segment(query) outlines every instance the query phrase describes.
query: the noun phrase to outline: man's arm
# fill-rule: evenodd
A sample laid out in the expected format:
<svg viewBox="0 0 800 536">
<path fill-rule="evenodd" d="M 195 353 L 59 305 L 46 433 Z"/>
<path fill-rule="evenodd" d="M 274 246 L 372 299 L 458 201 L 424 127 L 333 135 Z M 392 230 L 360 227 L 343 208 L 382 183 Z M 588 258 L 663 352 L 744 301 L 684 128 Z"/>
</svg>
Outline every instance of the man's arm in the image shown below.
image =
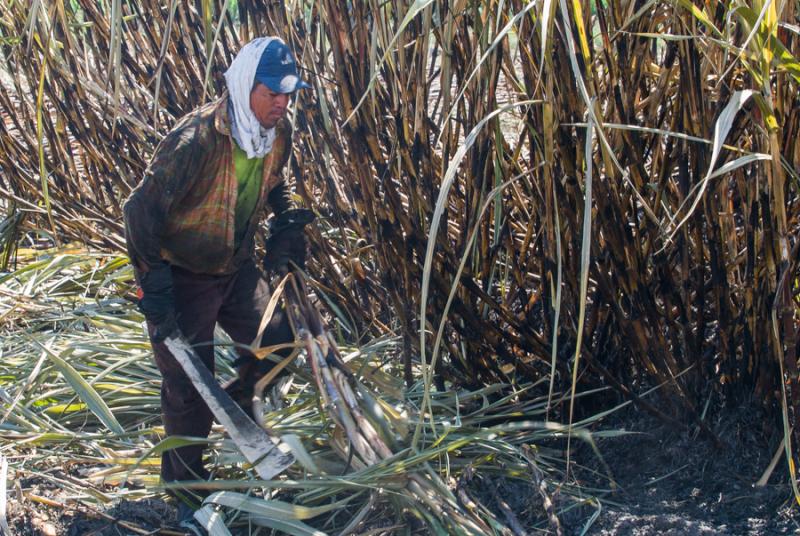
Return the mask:
<svg viewBox="0 0 800 536">
<path fill-rule="evenodd" d="M 196 174 L 201 157 L 196 138 L 196 128 L 190 125 L 173 130 L 158 145 L 142 181 L 133 191 L 123 207 L 127 250 L 138 276 L 164 263 L 160 253 L 162 239 L 168 215 L 175 201 L 180 199 L 189 189 Z"/>
<path fill-rule="evenodd" d="M 292 146 L 292 128 L 288 121 L 283 120 L 277 127 L 276 141 L 272 149 L 276 152 L 275 156 L 276 160 L 272 165 L 270 172 L 270 182 L 276 181 L 277 183 L 270 191 L 267 198 L 267 202 L 276 217 L 292 208 L 291 197 L 289 187 L 284 177 L 284 171 L 291 156 Z"/>
<path fill-rule="evenodd" d="M 124 205 L 124 217 L 127 249 L 141 290 L 139 308 L 153 328 L 152 337 L 154 342 L 160 342 L 178 330 L 171 267 L 161 256 L 161 246 L 165 227 L 171 208 L 191 187 L 196 176 L 202 151 L 196 137 L 196 129 L 190 125 L 179 126 L 167 135 L 157 148 L 143 179 Z"/>
<path fill-rule="evenodd" d="M 289 268 L 289 261 L 293 261 L 299 268 L 305 268 L 306 246 L 306 238 L 303 228 L 309 217 L 313 220 L 313 213 L 305 209 L 293 209 L 289 188 L 283 177 L 283 170 L 286 166 L 291 155 L 292 143 L 291 138 L 292 130 L 287 121 L 279 127 L 278 143 L 274 146 L 276 160 L 272 166 L 270 180 L 278 183 L 270 190 L 267 201 L 273 211 L 273 218 L 270 224 L 270 234 L 265 245 L 265 255 L 263 259 L 263 266 L 268 273 L 285 273 Z M 298 224 L 300 220 L 304 220 L 302 224 Z"/>
</svg>

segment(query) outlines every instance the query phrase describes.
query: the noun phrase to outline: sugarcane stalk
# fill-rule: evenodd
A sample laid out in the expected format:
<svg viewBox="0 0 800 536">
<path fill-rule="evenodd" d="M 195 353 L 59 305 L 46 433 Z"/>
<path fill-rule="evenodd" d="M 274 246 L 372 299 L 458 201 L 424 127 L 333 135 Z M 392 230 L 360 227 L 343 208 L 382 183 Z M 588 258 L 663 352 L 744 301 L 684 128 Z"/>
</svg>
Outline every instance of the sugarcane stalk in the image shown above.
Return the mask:
<svg viewBox="0 0 800 536">
<path fill-rule="evenodd" d="M 286 276 L 289 282 L 283 287 L 287 313 L 306 354 L 306 359 L 323 403 L 323 407 L 335 425 L 333 444 L 337 452 L 350 463 L 355 462 L 356 467 L 369 467 L 394 456 L 393 451 L 383 439 L 373 423 L 377 422 L 387 436 L 393 437 L 389 423 L 378 415 L 375 399 L 357 394 L 367 392 L 345 365 L 332 337 L 325 329 L 323 320 L 316 308 L 310 304 L 305 290 L 306 286 L 301 273 L 293 272 Z M 406 475 L 407 481 L 405 492 L 407 498 L 425 509 L 432 517 L 445 523 L 453 534 L 478 535 L 491 533 L 491 529 L 477 512 L 462 508 L 452 499 L 444 484 L 434 472 L 427 475 L 412 473 Z M 350 445 L 349 450 L 336 437 L 346 438 Z M 357 457 L 352 459 L 350 449 L 354 449 Z M 493 526 L 503 527 L 500 523 L 493 519 Z"/>
</svg>

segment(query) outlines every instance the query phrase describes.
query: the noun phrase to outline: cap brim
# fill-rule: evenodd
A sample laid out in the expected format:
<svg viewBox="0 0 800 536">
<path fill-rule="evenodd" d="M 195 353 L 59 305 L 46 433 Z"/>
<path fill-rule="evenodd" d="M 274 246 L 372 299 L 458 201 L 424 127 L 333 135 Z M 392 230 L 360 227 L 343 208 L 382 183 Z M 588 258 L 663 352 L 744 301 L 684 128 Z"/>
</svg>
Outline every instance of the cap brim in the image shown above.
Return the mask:
<svg viewBox="0 0 800 536">
<path fill-rule="evenodd" d="M 310 88 L 311 86 L 295 75 L 288 75 L 283 77 L 263 77 L 257 78 L 257 81 L 262 83 L 268 87 L 271 90 L 277 93 L 291 93 L 300 89 Z"/>
</svg>

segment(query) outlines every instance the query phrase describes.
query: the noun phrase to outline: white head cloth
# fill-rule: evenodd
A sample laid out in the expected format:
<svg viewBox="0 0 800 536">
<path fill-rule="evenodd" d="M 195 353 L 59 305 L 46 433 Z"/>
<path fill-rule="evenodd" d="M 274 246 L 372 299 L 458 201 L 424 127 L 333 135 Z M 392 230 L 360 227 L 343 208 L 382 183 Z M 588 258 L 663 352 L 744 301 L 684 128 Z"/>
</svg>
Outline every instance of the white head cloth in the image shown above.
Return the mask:
<svg viewBox="0 0 800 536">
<path fill-rule="evenodd" d="M 245 151 L 248 158 L 261 158 L 270 152 L 276 135 L 274 128 L 266 129 L 261 126 L 250 107 L 250 95 L 255 77 L 255 72 L 264 49 L 275 37 L 261 37 L 251 41 L 242 48 L 232 62 L 225 75 L 230 101 L 229 111 L 231 112 L 231 134 L 241 149 Z"/>
</svg>

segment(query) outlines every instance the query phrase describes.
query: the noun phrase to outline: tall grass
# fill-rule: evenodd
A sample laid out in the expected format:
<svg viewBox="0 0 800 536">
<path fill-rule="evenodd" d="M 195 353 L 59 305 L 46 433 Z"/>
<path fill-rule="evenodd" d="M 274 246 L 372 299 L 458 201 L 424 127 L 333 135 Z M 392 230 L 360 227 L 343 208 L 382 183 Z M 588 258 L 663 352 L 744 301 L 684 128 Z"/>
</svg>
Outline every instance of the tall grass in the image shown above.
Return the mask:
<svg viewBox="0 0 800 536">
<path fill-rule="evenodd" d="M 84 2 L 6 3 L 0 32 L 0 56 L 12 81 L 1 85 L 0 194 L 10 202 L 5 226 L 108 248 L 121 248 L 119 204 L 138 179 L 156 141 L 176 118 L 222 90 L 222 71 L 244 40 L 274 32 L 289 41 L 315 90 L 299 93 L 295 103 L 296 144 L 289 168 L 299 202 L 314 208 L 323 218 L 313 237 L 312 273 L 321 292 L 342 312 L 340 327 L 352 340 L 397 330 L 407 383 L 413 383 L 412 364 L 419 361 L 428 384 L 445 379 L 474 387 L 498 381 L 519 385 L 546 377 L 565 389 L 579 381 L 610 386 L 662 418 L 680 412 L 712 436 L 700 414 L 710 398 L 734 400 L 755 396 L 767 405 L 784 404 L 785 430 L 795 426 L 795 410 L 800 407 L 797 360 L 797 181 L 800 164 L 796 6 L 790 1 L 717 2 L 711 1 L 525 2 L 265 2 Z M 672 392 L 660 410 L 635 396 L 642 386 L 667 383 Z M 20 233 L 3 233 L 7 247 Z"/>
</svg>

